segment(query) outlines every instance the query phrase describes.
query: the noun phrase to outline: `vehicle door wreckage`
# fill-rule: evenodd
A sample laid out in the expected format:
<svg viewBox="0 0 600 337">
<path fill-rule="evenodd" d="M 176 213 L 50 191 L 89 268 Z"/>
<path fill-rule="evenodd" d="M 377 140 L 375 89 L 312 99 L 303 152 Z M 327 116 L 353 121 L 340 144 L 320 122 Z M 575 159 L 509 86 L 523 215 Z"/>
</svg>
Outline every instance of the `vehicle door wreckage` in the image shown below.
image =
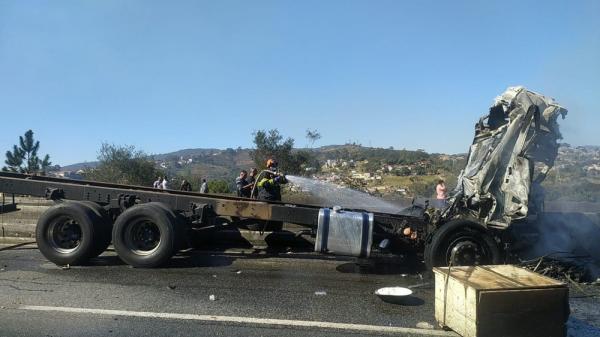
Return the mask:
<svg viewBox="0 0 600 337">
<path fill-rule="evenodd" d="M 301 233 L 314 236 L 316 252 L 370 258 L 385 253 L 422 252 L 427 266 L 485 264 L 501 263 L 514 240 L 509 234 L 512 223 L 527 221 L 543 210 L 543 191 L 540 184 L 554 163 L 561 137 L 557 122 L 558 115 L 565 117 L 567 111 L 549 98 L 520 87 L 511 87 L 496 99 L 489 112 L 476 123 L 474 140 L 469 152 L 468 161 L 445 208 L 437 210 L 414 201 L 412 206 L 395 214 L 269 201 L 220 195 L 156 189 L 146 187 L 64 179 L 2 172 L 0 176 L 0 192 L 41 197 L 55 200 L 56 204 L 40 215 L 36 229 L 36 238 L 39 249 L 48 260 L 60 265 L 77 265 L 103 253 L 111 242 L 120 258 L 134 267 L 156 267 L 164 264 L 178 251 L 187 247 L 191 235 L 202 235 L 203 230 L 214 227 L 216 217 L 228 216 L 234 219 L 228 226 L 238 227 L 252 219 L 263 221 L 282 221 L 306 227 Z"/>
</svg>

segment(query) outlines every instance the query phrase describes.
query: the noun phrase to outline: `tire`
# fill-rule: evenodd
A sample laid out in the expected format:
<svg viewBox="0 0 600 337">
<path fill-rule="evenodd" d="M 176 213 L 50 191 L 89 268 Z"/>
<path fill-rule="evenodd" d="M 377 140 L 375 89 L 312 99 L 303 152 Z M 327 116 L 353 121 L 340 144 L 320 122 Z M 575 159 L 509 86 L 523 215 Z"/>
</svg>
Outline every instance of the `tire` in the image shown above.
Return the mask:
<svg viewBox="0 0 600 337">
<path fill-rule="evenodd" d="M 163 203 L 159 202 L 152 202 L 147 205 L 164 210 L 169 218 L 171 219 L 172 223 L 177 225 L 174 226 L 176 243 L 175 246 L 175 253 L 180 250 L 190 247 L 186 235 L 186 225 L 185 227 L 186 219 L 179 214 L 174 212 L 169 206 Z"/>
<path fill-rule="evenodd" d="M 95 213 L 98 218 L 98 220 L 94 222 L 94 225 L 99 234 L 97 240 L 95 240 L 95 247 L 93 252 L 91 253 L 90 258 L 96 257 L 100 255 L 107 249 L 110 244 L 112 240 L 112 231 L 113 223 L 111 218 L 109 214 L 103 207 L 96 203 L 91 201 L 75 201 L 75 202 L 91 209 Z"/>
<path fill-rule="evenodd" d="M 77 202 L 64 202 L 51 207 L 40 216 L 36 228 L 36 239 L 38 247 L 42 254 L 49 260 L 58 265 L 79 265 L 84 263 L 97 252 L 97 242 L 102 240 L 102 232 L 97 226 L 102 220 L 91 208 Z"/>
<path fill-rule="evenodd" d="M 463 265 L 475 265 L 500 264 L 502 259 L 502 254 L 496 242 L 482 227 L 475 223 L 462 220 L 453 220 L 439 228 L 434 234 L 431 240 L 425 249 L 424 260 L 428 269 L 439 266 L 448 266 L 452 258 L 452 266 Z"/>
<path fill-rule="evenodd" d="M 113 245 L 119 257 L 125 262 L 135 267 L 146 268 L 158 267 L 166 263 L 173 255 L 177 249 L 181 227 L 179 222 L 172 211 L 159 203 L 149 203 L 136 205 L 126 210 L 117 218 L 113 228 Z"/>
</svg>

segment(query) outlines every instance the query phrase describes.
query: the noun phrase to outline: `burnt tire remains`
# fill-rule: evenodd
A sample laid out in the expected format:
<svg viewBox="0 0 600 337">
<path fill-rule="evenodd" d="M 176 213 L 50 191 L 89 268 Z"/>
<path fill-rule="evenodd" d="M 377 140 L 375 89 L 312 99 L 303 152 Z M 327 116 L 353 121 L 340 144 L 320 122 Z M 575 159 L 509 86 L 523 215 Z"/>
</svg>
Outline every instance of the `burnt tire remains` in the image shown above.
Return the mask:
<svg viewBox="0 0 600 337">
<path fill-rule="evenodd" d="M 51 207 L 42 214 L 38 220 L 36 228 L 36 239 L 38 247 L 42 254 L 49 260 L 58 265 L 77 265 L 85 263 L 90 257 L 97 256 L 99 248 L 98 243 L 103 240 L 103 230 L 102 226 L 103 220 L 90 206 L 77 202 L 64 202 Z"/>
<path fill-rule="evenodd" d="M 166 263 L 177 250 L 181 239 L 182 226 L 172 211 L 165 206 L 158 203 L 148 203 L 133 206 L 122 213 L 115 221 L 112 234 L 114 247 L 119 257 L 125 262 L 135 267 L 148 268 L 157 267 Z"/>
<path fill-rule="evenodd" d="M 501 263 L 502 255 L 500 250 L 496 241 L 477 224 L 468 221 L 460 220 L 453 220 L 439 228 L 434 234 L 430 242 L 426 246 L 424 255 L 425 263 L 428 268 L 439 266 L 447 266 L 451 264 L 454 266 L 465 265 L 480 265 L 497 264 Z"/>
</svg>

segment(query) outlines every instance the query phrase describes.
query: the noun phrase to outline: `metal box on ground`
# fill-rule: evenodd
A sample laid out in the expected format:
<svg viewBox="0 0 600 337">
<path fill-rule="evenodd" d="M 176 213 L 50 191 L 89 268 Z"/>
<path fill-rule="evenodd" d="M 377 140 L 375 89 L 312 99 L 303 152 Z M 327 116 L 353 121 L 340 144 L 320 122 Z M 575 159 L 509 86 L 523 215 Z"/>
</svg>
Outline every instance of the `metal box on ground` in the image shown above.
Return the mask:
<svg viewBox="0 0 600 337">
<path fill-rule="evenodd" d="M 509 265 L 495 265 L 493 266 L 472 266 L 450 267 L 438 267 L 433 269 L 435 276 L 435 316 L 440 326 L 450 328 L 464 337 L 566 337 L 566 321 L 569 315 L 568 288 L 565 284 L 522 268 Z"/>
</svg>

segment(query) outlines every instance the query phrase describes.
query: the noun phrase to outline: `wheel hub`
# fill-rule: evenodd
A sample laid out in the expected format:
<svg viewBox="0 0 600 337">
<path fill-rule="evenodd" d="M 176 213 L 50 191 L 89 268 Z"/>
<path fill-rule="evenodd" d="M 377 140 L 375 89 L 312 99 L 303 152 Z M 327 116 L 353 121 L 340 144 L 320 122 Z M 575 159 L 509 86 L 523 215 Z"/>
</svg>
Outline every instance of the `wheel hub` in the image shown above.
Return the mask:
<svg viewBox="0 0 600 337">
<path fill-rule="evenodd" d="M 53 223 L 48 227 L 47 234 L 48 241 L 53 248 L 58 251 L 65 254 L 70 253 L 77 249 L 81 243 L 82 237 L 82 231 L 80 226 L 74 219 L 66 219 L 59 219 Z"/>
<path fill-rule="evenodd" d="M 482 253 L 480 248 L 478 244 L 472 241 L 461 241 L 451 248 L 449 261 L 454 265 L 477 265 L 481 264 L 482 260 Z"/>
<path fill-rule="evenodd" d="M 141 221 L 130 226 L 128 232 L 125 236 L 125 244 L 135 253 L 139 255 L 147 255 L 156 250 L 160 243 L 160 230 L 156 224 L 148 221 Z"/>
</svg>

